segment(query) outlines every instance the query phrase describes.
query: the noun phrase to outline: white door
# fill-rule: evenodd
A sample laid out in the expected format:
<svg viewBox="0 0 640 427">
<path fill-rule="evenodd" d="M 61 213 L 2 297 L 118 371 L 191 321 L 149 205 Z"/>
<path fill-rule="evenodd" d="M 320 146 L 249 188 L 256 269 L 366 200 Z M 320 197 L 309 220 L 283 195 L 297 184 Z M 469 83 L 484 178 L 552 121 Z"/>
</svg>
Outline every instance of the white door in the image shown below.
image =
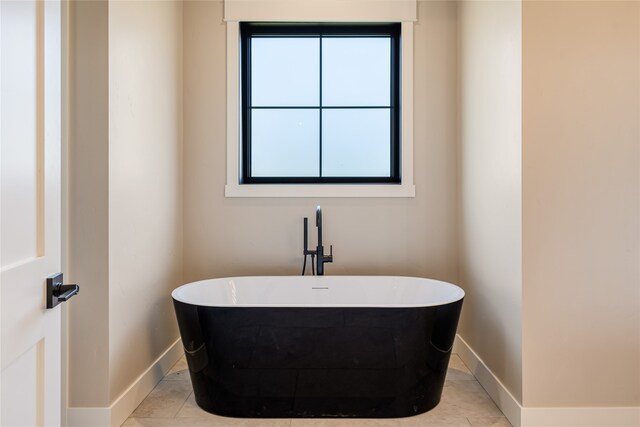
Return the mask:
<svg viewBox="0 0 640 427">
<path fill-rule="evenodd" d="M 60 336 L 61 320 L 60 305 L 48 311 L 45 307 L 45 278 L 61 269 L 61 187 L 60 183 L 61 129 L 61 17 L 59 1 L 0 0 L 0 162 L 0 223 L 0 327 L 1 331 L 0 352 L 0 423 L 1 427 L 61 425 L 61 353 Z"/>
</svg>

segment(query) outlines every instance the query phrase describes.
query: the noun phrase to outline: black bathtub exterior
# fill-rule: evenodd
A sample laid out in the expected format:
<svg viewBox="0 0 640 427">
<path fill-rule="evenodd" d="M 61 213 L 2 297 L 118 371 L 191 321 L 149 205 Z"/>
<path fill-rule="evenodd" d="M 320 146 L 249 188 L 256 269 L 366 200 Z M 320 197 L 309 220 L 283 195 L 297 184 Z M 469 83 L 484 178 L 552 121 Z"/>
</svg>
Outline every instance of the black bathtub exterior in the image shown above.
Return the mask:
<svg viewBox="0 0 640 427">
<path fill-rule="evenodd" d="M 439 306 L 407 308 L 384 308 L 212 307 L 187 304 L 173 299 L 197 404 L 206 411 L 223 416 L 257 418 L 337 417 L 372 418 L 391 418 L 412 416 L 429 410 L 439 404 L 463 300 Z"/>
</svg>

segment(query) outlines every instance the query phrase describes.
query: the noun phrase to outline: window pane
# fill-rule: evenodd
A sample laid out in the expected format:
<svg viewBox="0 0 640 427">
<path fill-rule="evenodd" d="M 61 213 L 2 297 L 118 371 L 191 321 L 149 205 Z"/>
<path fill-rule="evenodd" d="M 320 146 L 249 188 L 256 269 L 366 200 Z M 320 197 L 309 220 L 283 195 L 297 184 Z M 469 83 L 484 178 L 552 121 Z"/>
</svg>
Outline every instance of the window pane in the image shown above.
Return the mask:
<svg viewBox="0 0 640 427">
<path fill-rule="evenodd" d="M 322 59 L 323 82 L 322 97 L 324 106 L 390 106 L 390 38 L 323 38 L 322 43 L 323 48 Z"/>
<path fill-rule="evenodd" d="M 322 125 L 323 139 L 322 157 L 323 161 L 322 168 L 323 176 L 337 176 L 390 177 L 390 109 L 333 109 L 323 111 Z"/>
<path fill-rule="evenodd" d="M 253 38 L 251 42 L 251 86 L 252 106 L 319 106 L 319 38 Z"/>
<path fill-rule="evenodd" d="M 292 110 L 284 109 L 253 109 L 252 114 L 251 151 L 251 175 L 255 177 L 284 177 L 301 176 L 306 177 L 319 175 L 319 111 L 315 109 Z"/>
</svg>

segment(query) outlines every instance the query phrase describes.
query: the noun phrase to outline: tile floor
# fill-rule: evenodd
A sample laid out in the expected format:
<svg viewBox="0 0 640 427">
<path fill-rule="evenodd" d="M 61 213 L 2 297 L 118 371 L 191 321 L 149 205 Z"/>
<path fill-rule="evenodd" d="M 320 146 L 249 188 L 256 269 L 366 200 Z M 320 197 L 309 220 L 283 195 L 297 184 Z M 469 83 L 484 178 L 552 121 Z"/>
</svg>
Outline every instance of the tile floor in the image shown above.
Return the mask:
<svg viewBox="0 0 640 427">
<path fill-rule="evenodd" d="M 125 422 L 121 427 L 428 427 L 444 426 L 505 427 L 511 425 L 470 372 L 457 355 L 452 355 L 441 401 L 437 407 L 426 413 L 413 417 L 397 419 L 240 419 L 222 417 L 210 414 L 202 410 L 196 405 L 184 356 L 170 371 Z"/>
</svg>

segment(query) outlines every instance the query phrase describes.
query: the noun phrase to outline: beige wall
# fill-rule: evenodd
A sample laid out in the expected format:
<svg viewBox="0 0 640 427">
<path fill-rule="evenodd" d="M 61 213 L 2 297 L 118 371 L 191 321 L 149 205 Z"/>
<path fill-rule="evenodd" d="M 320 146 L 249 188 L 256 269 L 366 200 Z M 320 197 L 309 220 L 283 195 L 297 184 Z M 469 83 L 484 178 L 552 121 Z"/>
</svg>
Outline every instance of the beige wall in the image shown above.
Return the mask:
<svg viewBox="0 0 640 427">
<path fill-rule="evenodd" d="M 415 94 L 414 157 L 416 197 L 409 199 L 277 199 L 224 198 L 226 178 L 226 85 L 225 26 L 222 21 L 223 3 L 188 1 L 184 3 L 184 215 L 185 281 L 234 275 L 273 274 L 299 274 L 302 266 L 302 217 L 312 218 L 317 204 L 322 205 L 324 216 L 324 242 L 334 246 L 334 263 L 326 266 L 327 274 L 391 274 L 424 276 L 454 281 L 457 273 L 456 260 L 456 4 L 452 2 L 424 2 L 419 4 L 419 21 L 415 27 Z"/>
<path fill-rule="evenodd" d="M 524 407 L 600 407 L 637 406 L 640 401 L 640 175 L 640 4 L 635 2 L 525 2 L 522 9 L 514 2 L 463 2 L 459 7 L 460 101 L 460 281 L 468 293 L 459 332 L 504 385 Z"/>
<path fill-rule="evenodd" d="M 523 403 L 528 406 L 638 406 L 640 402 L 640 255 L 639 247 L 640 200 L 640 3 L 636 2 L 526 2 L 523 7 L 523 383 Z"/>
<path fill-rule="evenodd" d="M 70 2 L 69 31 L 70 35 L 69 98 L 70 110 L 68 159 L 68 265 L 69 270 L 65 276 L 66 282 L 80 284 L 80 292 L 67 307 L 69 316 L 69 407 L 104 406 L 108 403 L 108 347 L 109 343 L 108 314 L 109 305 L 108 286 L 109 275 L 108 242 L 109 225 L 107 196 L 109 175 L 108 152 L 108 24 L 107 20 L 108 6 L 106 1 L 81 2 Z"/>
<path fill-rule="evenodd" d="M 460 282 L 466 293 L 459 333 L 491 370 L 518 400 L 522 400 L 521 301 L 522 270 L 521 265 L 521 43 L 521 2 L 483 1 L 479 2 L 462 2 L 459 6 L 459 100 L 459 216 L 460 220 L 459 243 Z"/>
<path fill-rule="evenodd" d="M 182 140 L 182 6 L 180 2 L 76 2 L 70 3 L 72 51 L 70 150 L 69 170 L 70 279 L 80 284 L 81 291 L 70 312 L 69 355 L 69 407 L 107 407 L 151 365 L 179 337 L 169 294 L 182 280 Z"/>
<path fill-rule="evenodd" d="M 178 1 L 114 1 L 109 4 L 109 295 L 109 338 L 110 396 L 111 402 L 154 362 L 178 337 L 170 292 L 182 282 L 182 183 L 181 174 L 182 128 L 182 4 Z"/>
</svg>

